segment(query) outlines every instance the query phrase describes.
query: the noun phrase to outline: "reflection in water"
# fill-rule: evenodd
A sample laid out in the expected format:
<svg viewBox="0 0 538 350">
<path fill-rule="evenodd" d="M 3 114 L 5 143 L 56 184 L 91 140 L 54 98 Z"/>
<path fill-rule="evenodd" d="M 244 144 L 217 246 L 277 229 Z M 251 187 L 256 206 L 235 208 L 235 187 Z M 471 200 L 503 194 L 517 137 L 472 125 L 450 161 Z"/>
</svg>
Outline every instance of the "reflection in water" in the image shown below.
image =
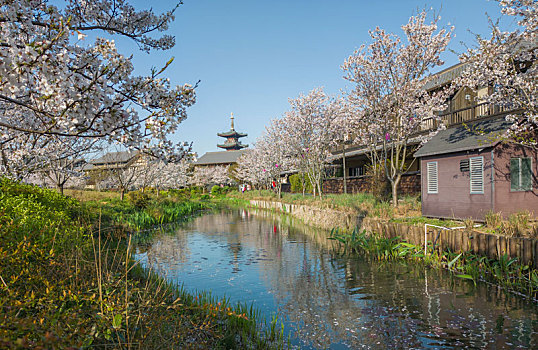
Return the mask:
<svg viewBox="0 0 538 350">
<path fill-rule="evenodd" d="M 382 263 L 362 258 L 346 258 L 333 253 L 332 241 L 327 241 L 325 232 L 293 223 L 289 217 L 273 216 L 269 213 L 240 210 L 206 215 L 182 226 L 176 232 L 156 236 L 151 246 L 139 247 L 137 257 L 143 265 L 152 267 L 172 280 L 184 284 L 189 290 L 211 290 L 214 295 L 225 295 L 233 301 L 253 303 L 268 318 L 277 313 L 293 336 L 293 343 L 304 348 L 485 348 L 532 348 L 538 346 L 538 306 L 504 293 L 495 288 L 480 283 L 476 288 L 472 283 L 455 278 L 443 271 L 431 270 L 402 263 Z"/>
</svg>

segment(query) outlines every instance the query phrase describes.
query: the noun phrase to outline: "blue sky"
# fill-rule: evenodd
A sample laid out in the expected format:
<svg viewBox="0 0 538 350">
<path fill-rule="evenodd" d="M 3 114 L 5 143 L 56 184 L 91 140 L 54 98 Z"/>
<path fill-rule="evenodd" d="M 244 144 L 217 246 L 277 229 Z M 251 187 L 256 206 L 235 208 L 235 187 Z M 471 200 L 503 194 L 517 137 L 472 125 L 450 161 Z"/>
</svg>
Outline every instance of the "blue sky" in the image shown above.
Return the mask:
<svg viewBox="0 0 538 350">
<path fill-rule="evenodd" d="M 184 0 L 168 33 L 176 37 L 176 46 L 169 51 L 147 54 L 137 51 L 134 45 L 120 41 L 118 45 L 125 55 L 133 54 L 137 73 L 146 74 L 152 66 L 162 66 L 171 56 L 176 58 L 166 74 L 174 84 L 201 82 L 197 90 L 197 104 L 188 110 L 188 119 L 180 125 L 175 141 L 192 141 L 194 151 L 201 155 L 209 151 L 218 151 L 216 144 L 223 141 L 215 133 L 229 130 L 231 111 L 235 116 L 236 130 L 249 133 L 243 142 L 252 145 L 271 119 L 279 117 L 289 108 L 288 100 L 322 85 L 329 94 L 336 94 L 349 87 L 342 77 L 341 64 L 359 45 L 368 43 L 368 30 L 377 26 L 401 35 L 400 26 L 408 21 L 409 17 L 422 8 L 432 8 L 441 13 L 443 25 L 454 25 L 456 36 L 449 47 L 459 53 L 465 50 L 461 43 L 473 44 L 473 33 L 488 34 L 487 13 L 497 19 L 500 14 L 498 2 L 485 0 L 432 0 L 428 1 L 396 0 L 367 1 L 359 0 L 276 0 L 270 1 L 248 0 Z M 156 12 L 171 8 L 173 2 L 168 0 L 150 1 L 135 0 L 134 5 L 139 9 L 151 6 Z M 457 54 L 447 53 L 444 58 L 447 65 L 457 63 Z"/>
</svg>

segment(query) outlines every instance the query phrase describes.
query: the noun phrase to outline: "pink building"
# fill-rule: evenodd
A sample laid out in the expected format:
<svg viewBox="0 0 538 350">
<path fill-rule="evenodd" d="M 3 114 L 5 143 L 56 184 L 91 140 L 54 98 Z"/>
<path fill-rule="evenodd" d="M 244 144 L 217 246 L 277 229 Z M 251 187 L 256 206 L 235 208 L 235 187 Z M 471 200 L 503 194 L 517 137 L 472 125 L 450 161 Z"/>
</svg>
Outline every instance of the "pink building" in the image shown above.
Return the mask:
<svg viewBox="0 0 538 350">
<path fill-rule="evenodd" d="M 480 120 L 452 127 L 441 131 L 415 153 L 415 157 L 420 158 L 422 205 L 422 214 L 431 217 L 483 220 L 488 211 L 499 212 L 506 217 L 513 213 L 526 210 L 538 217 L 538 150 L 512 143 L 500 138 L 510 125 L 503 117 Z"/>
</svg>

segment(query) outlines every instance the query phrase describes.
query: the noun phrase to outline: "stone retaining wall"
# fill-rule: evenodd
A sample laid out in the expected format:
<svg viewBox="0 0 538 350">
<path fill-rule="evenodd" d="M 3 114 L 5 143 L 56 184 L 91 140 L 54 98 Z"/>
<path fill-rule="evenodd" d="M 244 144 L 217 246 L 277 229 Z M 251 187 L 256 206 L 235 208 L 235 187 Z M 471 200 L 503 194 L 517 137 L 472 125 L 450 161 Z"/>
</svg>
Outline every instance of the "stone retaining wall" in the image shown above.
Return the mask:
<svg viewBox="0 0 538 350">
<path fill-rule="evenodd" d="M 250 205 L 260 208 L 272 210 L 283 213 L 287 213 L 301 220 L 307 224 L 329 230 L 336 227 L 347 229 L 352 229 L 357 226 L 369 232 L 375 232 L 389 238 L 398 237 L 414 245 L 424 246 L 425 234 L 424 225 L 411 225 L 403 223 L 386 222 L 371 218 L 362 218 L 337 210 L 326 208 L 318 208 L 310 206 L 266 201 L 252 200 Z M 538 239 L 515 237 L 510 237 L 465 230 L 440 230 L 429 227 L 426 238 L 428 242 L 436 241 L 436 248 L 444 250 L 449 249 L 454 252 L 462 252 L 471 251 L 475 254 L 495 259 L 505 254 L 512 258 L 518 258 L 522 263 L 538 267 Z"/>
</svg>

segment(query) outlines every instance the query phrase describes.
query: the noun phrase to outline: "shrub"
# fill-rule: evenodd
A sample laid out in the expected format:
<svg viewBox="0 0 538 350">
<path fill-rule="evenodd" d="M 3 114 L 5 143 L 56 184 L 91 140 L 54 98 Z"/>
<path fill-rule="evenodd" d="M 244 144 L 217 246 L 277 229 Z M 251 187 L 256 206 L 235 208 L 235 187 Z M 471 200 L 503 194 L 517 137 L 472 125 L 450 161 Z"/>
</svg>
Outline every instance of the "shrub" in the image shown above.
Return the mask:
<svg viewBox="0 0 538 350">
<path fill-rule="evenodd" d="M 303 191 L 303 181 L 305 186 L 305 188 L 304 189 L 306 193 L 312 193 L 313 191 L 313 186 L 312 184 L 306 175 L 307 174 L 294 174 L 289 177 L 289 179 L 291 187 L 291 192 L 298 193 L 302 193 Z"/>
<path fill-rule="evenodd" d="M 502 216 L 500 213 L 496 213 L 492 211 L 488 211 L 485 216 L 485 222 L 487 227 L 495 229 L 501 226 L 502 220 Z"/>
<path fill-rule="evenodd" d="M 147 207 L 149 203 L 150 199 L 149 195 L 145 193 L 143 193 L 139 191 L 132 191 L 127 194 L 127 198 L 128 202 L 138 209 L 143 209 Z"/>
<path fill-rule="evenodd" d="M 212 195 L 218 195 L 222 194 L 222 188 L 218 185 L 214 185 L 211 189 L 211 191 L 210 191 Z"/>
</svg>

